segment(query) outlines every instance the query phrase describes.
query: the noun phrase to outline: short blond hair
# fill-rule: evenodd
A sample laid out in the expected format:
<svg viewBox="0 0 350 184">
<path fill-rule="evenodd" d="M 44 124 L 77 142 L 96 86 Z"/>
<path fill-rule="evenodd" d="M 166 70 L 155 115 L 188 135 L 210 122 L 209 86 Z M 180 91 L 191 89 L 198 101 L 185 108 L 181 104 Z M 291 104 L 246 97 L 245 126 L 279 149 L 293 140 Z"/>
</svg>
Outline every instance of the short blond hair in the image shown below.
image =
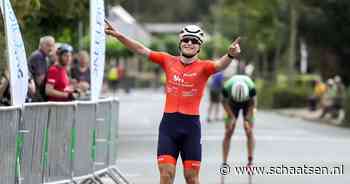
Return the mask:
<svg viewBox="0 0 350 184">
<path fill-rule="evenodd" d="M 90 61 L 90 57 L 88 52 L 84 50 L 81 50 L 80 52 L 79 50 L 78 57 L 80 61 L 80 58 L 84 58 L 89 62 Z"/>
<path fill-rule="evenodd" d="M 53 36 L 47 35 L 49 36 L 44 36 L 40 38 L 39 43 L 39 48 L 41 48 L 46 44 L 52 42 L 50 43 L 55 43 L 55 40 Z"/>
</svg>

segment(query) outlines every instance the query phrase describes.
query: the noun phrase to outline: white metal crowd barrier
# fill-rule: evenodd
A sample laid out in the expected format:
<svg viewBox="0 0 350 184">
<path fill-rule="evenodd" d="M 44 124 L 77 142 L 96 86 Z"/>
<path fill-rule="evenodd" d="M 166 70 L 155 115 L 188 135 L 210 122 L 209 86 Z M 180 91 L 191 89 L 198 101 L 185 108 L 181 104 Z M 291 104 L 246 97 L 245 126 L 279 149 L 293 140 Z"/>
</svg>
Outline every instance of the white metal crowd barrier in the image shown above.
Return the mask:
<svg viewBox="0 0 350 184">
<path fill-rule="evenodd" d="M 23 108 L 17 107 L 0 107 L 0 184 L 11 184 L 68 183 L 92 183 L 103 184 L 103 178 L 108 178 L 115 183 L 129 183 L 123 176 L 118 169 L 115 162 L 117 143 L 116 145 L 119 111 L 119 101 L 116 99 L 106 99 L 96 102 L 92 102 L 82 101 L 58 103 L 54 102 L 25 104 Z"/>
</svg>

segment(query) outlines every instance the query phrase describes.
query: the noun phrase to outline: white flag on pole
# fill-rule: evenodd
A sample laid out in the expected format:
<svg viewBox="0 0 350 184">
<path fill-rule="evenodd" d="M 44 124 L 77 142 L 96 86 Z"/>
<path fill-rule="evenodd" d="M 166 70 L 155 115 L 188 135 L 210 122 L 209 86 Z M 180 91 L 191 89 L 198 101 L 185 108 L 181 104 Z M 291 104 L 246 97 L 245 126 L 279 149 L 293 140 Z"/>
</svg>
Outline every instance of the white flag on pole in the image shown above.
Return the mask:
<svg viewBox="0 0 350 184">
<path fill-rule="evenodd" d="M 28 89 L 28 69 L 25 50 L 19 26 L 16 17 L 9 0 L 2 0 L 1 5 L 1 11 L 4 18 L 5 25 L 5 29 L 7 44 L 7 49 L 8 63 L 10 74 L 10 88 L 12 103 L 12 105 L 20 105 L 24 104 L 26 97 Z"/>
<path fill-rule="evenodd" d="M 104 23 L 105 15 L 104 0 L 90 0 L 90 21 L 91 37 L 90 48 L 91 62 L 90 66 L 91 74 L 91 100 L 99 100 L 100 94 L 102 87 L 104 71 L 105 55 L 105 46 L 106 38 L 104 30 L 105 28 L 105 21 Z"/>
</svg>

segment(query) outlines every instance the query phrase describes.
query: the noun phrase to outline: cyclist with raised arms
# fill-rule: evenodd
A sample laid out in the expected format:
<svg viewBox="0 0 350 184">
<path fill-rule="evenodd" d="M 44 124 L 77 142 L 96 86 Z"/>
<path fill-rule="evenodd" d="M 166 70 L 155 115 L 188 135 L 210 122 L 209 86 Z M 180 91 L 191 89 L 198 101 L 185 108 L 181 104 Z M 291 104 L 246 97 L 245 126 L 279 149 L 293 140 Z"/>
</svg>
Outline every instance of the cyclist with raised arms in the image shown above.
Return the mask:
<svg viewBox="0 0 350 184">
<path fill-rule="evenodd" d="M 223 106 L 226 112 L 227 116 L 225 120 L 225 134 L 223 142 L 223 164 L 227 164 L 228 155 L 230 147 L 230 141 L 235 129 L 237 119 L 239 115 L 240 110 L 242 109 L 243 113 L 244 126 L 245 132 L 247 138 L 248 160 L 247 167 L 252 166 L 253 162 L 253 154 L 254 150 L 255 142 L 253 131 L 255 115 L 256 111 L 256 92 L 255 83 L 251 79 L 251 78 L 245 75 L 235 75 L 225 82 L 223 92 Z"/>
<path fill-rule="evenodd" d="M 239 38 L 234 41 L 228 49 L 228 53 L 216 61 L 198 59 L 198 54 L 203 43 L 204 39 L 204 34 L 200 27 L 193 25 L 189 25 L 182 29 L 179 35 L 179 44 L 180 56 L 174 56 L 164 52 L 159 52 L 153 51 L 136 41 L 123 35 L 106 20 L 106 34 L 113 36 L 129 49 L 135 53 L 146 56 L 151 61 L 161 66 L 165 73 L 166 77 L 166 85 L 165 89 L 166 95 L 166 102 L 163 117 L 160 124 L 159 131 L 157 157 L 161 184 L 170 184 L 174 182 L 177 158 L 180 154 L 183 162 L 185 179 L 188 184 L 199 184 L 199 171 L 201 159 L 201 136 L 199 112 L 199 106 L 207 80 L 211 75 L 228 67 L 233 58 L 237 57 L 240 53 L 239 42 Z"/>
</svg>

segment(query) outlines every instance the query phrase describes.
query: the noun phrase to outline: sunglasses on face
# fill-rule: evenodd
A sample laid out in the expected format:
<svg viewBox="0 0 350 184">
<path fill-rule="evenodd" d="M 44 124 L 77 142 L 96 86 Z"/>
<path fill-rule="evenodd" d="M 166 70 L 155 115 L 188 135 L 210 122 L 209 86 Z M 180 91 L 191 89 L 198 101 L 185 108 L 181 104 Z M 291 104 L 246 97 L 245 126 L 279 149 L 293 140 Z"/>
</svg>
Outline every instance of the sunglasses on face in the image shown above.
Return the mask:
<svg viewBox="0 0 350 184">
<path fill-rule="evenodd" d="M 198 39 L 192 38 L 185 38 L 181 40 L 181 42 L 188 43 L 191 41 L 192 44 L 200 44 L 200 41 Z"/>
</svg>

